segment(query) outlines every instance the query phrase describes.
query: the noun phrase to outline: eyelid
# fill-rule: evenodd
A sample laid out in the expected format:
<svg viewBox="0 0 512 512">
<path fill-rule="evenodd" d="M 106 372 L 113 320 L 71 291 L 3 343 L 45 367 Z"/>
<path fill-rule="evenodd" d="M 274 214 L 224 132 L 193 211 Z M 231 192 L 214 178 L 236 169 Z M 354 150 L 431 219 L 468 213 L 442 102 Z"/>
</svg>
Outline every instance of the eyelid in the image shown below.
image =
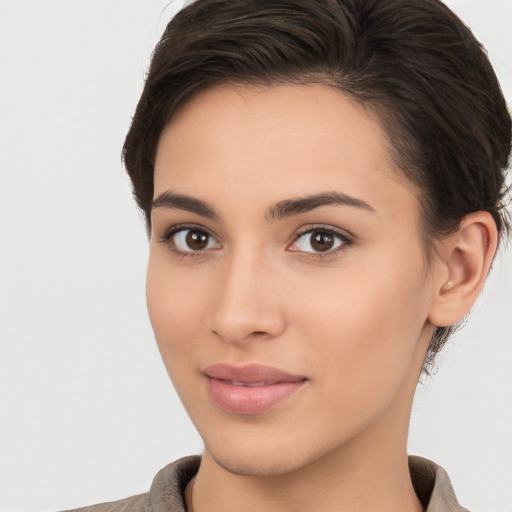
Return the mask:
<svg viewBox="0 0 512 512">
<path fill-rule="evenodd" d="M 294 234 L 292 242 L 285 249 L 291 252 L 300 253 L 303 257 L 312 258 L 325 258 L 332 257 L 345 250 L 354 243 L 354 236 L 345 230 L 330 225 L 320 224 L 318 225 L 309 225 L 302 228 Z M 223 248 L 218 236 L 200 224 L 188 223 L 179 223 L 169 227 L 158 237 L 159 241 L 168 247 L 170 251 L 176 255 L 184 257 L 197 257 L 203 255 L 210 250 Z M 178 232 L 190 230 L 202 233 L 214 239 L 217 243 L 218 247 L 194 251 L 195 250 L 186 251 L 178 249 L 172 242 L 172 239 Z M 327 233 L 333 236 L 341 242 L 339 246 L 325 251 L 306 251 L 291 248 L 302 236 L 316 232 Z"/>
<path fill-rule="evenodd" d="M 220 249 L 222 245 L 218 237 L 202 225 L 190 223 L 178 223 L 180 224 L 175 224 L 166 229 L 158 238 L 160 243 L 167 245 L 171 252 L 179 256 L 186 257 L 190 256 L 195 257 L 203 255 L 213 248 L 195 251 L 184 251 L 177 248 L 171 243 L 174 236 L 180 232 L 189 230 L 202 233 L 214 239 L 218 244 Z"/>
<path fill-rule="evenodd" d="M 312 258 L 325 258 L 334 256 L 345 250 L 354 243 L 354 236 L 345 230 L 328 225 L 314 225 L 305 227 L 301 229 L 295 234 L 292 242 L 287 246 L 287 251 L 300 253 L 305 257 Z M 342 242 L 338 247 L 323 252 L 307 251 L 303 251 L 296 249 L 290 249 L 290 247 L 298 241 L 303 236 L 313 232 L 327 233 L 332 235 Z"/>
<path fill-rule="evenodd" d="M 165 229 L 161 235 L 159 236 L 160 240 L 168 239 L 170 237 L 174 234 L 180 231 L 189 229 L 198 231 L 203 232 L 208 235 L 218 239 L 217 235 L 216 235 L 209 229 L 200 224 L 192 223 L 177 223 L 172 225 Z"/>
</svg>

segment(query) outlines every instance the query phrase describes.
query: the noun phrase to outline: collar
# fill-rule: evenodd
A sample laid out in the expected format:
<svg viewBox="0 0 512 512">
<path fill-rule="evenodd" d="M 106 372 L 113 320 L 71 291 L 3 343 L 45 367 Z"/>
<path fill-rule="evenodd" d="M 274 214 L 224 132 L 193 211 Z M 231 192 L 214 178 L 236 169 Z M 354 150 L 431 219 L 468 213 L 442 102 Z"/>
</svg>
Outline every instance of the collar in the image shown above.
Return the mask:
<svg viewBox="0 0 512 512">
<path fill-rule="evenodd" d="M 409 468 L 414 489 L 420 500 L 426 509 L 426 512 L 470 512 L 461 506 L 458 502 L 449 477 L 446 471 L 432 461 L 418 456 L 409 456 Z"/>
<path fill-rule="evenodd" d="M 414 489 L 427 512 L 470 512 L 458 503 L 449 477 L 444 469 L 428 459 L 416 456 L 409 456 L 409 468 Z M 197 456 L 190 456 L 179 459 L 165 467 L 158 473 L 153 481 L 149 494 L 152 512 L 169 512 L 171 504 L 173 512 L 186 512 L 184 497 L 185 487 L 198 471 L 201 458 Z"/>
</svg>

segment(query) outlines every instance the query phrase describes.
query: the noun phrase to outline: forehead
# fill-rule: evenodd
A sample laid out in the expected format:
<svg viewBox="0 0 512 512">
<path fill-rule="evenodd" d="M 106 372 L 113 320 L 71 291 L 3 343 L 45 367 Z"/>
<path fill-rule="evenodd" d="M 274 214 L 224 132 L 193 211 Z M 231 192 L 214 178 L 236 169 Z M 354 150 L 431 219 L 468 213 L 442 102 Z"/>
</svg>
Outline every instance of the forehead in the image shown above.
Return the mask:
<svg viewBox="0 0 512 512">
<path fill-rule="evenodd" d="M 333 88 L 316 85 L 281 85 L 270 87 L 240 86 L 221 86 L 201 92 L 182 108 L 163 131 L 158 146 L 155 167 L 155 195 L 170 189 L 191 195 L 217 194 L 233 201 L 234 195 L 249 204 L 260 198 L 268 199 L 267 203 L 281 200 L 284 193 L 288 196 L 299 196 L 327 190 L 335 190 L 358 197 L 366 196 L 377 202 L 393 201 L 399 188 L 411 196 L 412 187 L 404 183 L 400 173 L 393 163 L 387 137 L 378 119 L 349 96 Z"/>
</svg>

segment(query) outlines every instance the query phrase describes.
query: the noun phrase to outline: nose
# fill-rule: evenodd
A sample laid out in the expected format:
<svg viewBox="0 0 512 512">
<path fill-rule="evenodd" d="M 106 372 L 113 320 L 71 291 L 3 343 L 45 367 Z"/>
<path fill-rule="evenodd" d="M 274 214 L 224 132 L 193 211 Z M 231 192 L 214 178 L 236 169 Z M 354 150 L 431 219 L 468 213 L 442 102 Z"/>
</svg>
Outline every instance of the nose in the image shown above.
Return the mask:
<svg viewBox="0 0 512 512">
<path fill-rule="evenodd" d="M 219 276 L 218 292 L 215 296 L 211 329 L 213 333 L 227 343 L 236 344 L 243 344 L 256 339 L 262 340 L 276 338 L 285 330 L 286 320 L 280 299 L 277 277 L 270 264 L 261 257 L 246 255 L 233 255 L 230 259 L 223 262 L 223 270 Z"/>
</svg>

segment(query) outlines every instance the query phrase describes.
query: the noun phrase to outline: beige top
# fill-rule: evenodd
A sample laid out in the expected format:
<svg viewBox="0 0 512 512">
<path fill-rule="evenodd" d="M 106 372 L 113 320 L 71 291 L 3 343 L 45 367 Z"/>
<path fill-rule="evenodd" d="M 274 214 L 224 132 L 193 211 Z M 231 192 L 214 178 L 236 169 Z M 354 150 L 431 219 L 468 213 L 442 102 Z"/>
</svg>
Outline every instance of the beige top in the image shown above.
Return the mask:
<svg viewBox="0 0 512 512">
<path fill-rule="evenodd" d="M 196 456 L 190 456 L 178 460 L 163 468 L 155 477 L 149 492 L 121 500 L 77 509 L 74 512 L 186 512 L 184 497 L 184 491 L 187 484 L 196 473 L 199 467 L 200 457 Z M 426 512 L 469 512 L 459 505 L 447 473 L 433 462 L 417 456 L 409 456 L 409 463 L 411 478 L 416 492 L 420 500 L 426 508 Z"/>
</svg>

